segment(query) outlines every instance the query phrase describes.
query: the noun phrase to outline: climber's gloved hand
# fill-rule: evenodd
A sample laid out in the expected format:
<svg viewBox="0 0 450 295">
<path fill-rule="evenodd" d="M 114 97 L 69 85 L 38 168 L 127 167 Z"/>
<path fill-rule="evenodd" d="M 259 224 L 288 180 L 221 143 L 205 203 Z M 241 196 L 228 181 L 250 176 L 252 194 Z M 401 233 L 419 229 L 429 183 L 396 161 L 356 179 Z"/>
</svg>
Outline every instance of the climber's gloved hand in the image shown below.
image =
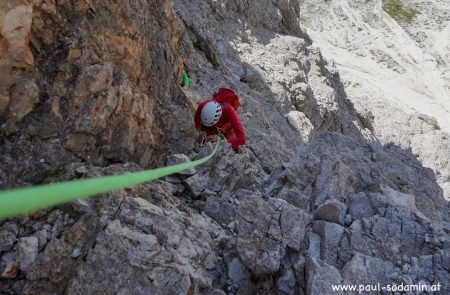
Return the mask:
<svg viewBox="0 0 450 295">
<path fill-rule="evenodd" d="M 237 147 L 233 147 L 233 151 L 237 154 L 240 154 L 240 147 L 239 146 Z"/>
</svg>

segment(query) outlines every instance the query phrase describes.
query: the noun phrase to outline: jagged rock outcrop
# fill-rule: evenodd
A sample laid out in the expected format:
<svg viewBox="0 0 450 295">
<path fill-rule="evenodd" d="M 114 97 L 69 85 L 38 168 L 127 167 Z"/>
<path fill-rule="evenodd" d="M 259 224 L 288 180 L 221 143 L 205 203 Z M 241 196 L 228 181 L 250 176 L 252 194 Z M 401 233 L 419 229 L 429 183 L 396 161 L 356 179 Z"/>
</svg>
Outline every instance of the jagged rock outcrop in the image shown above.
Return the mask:
<svg viewBox="0 0 450 295">
<path fill-rule="evenodd" d="M 18 74 L 28 73 L 38 89 L 38 103 L 27 100 L 30 110 L 20 121 L 11 114 L 10 103 L 16 90 L 8 88 L 8 103 L 1 115 L 2 125 L 0 172 L 2 186 L 83 178 L 137 171 L 145 167 L 198 159 L 210 153 L 210 148 L 196 146 L 192 120 L 195 105 L 223 85 L 235 89 L 243 102 L 239 112 L 249 141 L 238 155 L 223 141 L 216 156 L 205 164 L 161 180 L 115 191 L 100 196 L 0 222 L 0 293 L 16 294 L 330 294 L 332 284 L 441 282 L 443 293 L 449 292 L 450 208 L 432 170 L 423 167 L 410 151 L 394 144 L 384 145 L 373 135 L 374 127 L 369 116 L 359 114 L 348 100 L 338 72 L 311 43 L 298 22 L 298 1 L 120 1 L 114 4 L 83 2 L 11 2 L 0 11 L 9 11 L 18 5 L 31 11 L 32 21 L 22 47 L 30 49 L 34 62 Z M 190 67 L 192 86 L 182 91 L 177 80 L 181 59 L 186 59 Z"/>
<path fill-rule="evenodd" d="M 311 278 L 324 280 L 328 287 L 343 282 L 347 284 L 369 284 L 374 281 L 382 284 L 424 282 L 432 283 L 436 277 L 448 279 L 445 260 L 450 250 L 448 240 L 449 211 L 447 203 L 430 170 L 421 167 L 413 155 L 397 147 L 384 148 L 380 145 L 363 145 L 341 135 L 331 133 L 319 135 L 294 161 L 278 174 L 266 193 L 271 197 L 284 199 L 298 208 L 299 212 L 315 210 L 314 220 L 301 226 L 309 243 L 286 254 L 279 254 L 279 246 L 253 241 L 253 247 L 241 247 L 247 258 L 254 254 L 261 259 L 265 257 L 259 250 L 260 243 L 271 259 L 257 270 L 263 272 L 268 265 L 274 267 L 269 271 L 276 277 L 282 275 L 286 268 L 293 272 L 298 271 L 292 261 L 304 261 L 304 257 L 310 257 L 305 267 L 306 281 L 298 278 L 294 294 L 307 290 L 305 294 L 327 294 L 326 287 L 314 284 Z M 256 220 L 247 222 L 254 225 L 262 224 L 260 236 L 271 242 L 272 232 L 271 213 L 255 206 L 255 210 L 264 214 L 243 214 L 246 221 L 251 216 L 256 216 Z M 420 261 L 434 255 L 438 258 L 422 272 L 418 270 Z M 302 219 L 302 212 L 290 217 L 291 223 Z M 238 238 L 251 236 L 247 229 L 238 232 Z M 256 262 L 241 259 L 251 270 Z M 275 213 L 272 199 L 264 205 Z M 285 187 L 289 187 L 290 198 L 286 197 Z M 327 214 L 321 213 L 324 207 L 328 207 Z M 433 186 L 423 187 L 424 182 Z M 375 152 L 376 160 L 370 157 Z M 347 214 L 344 225 L 343 214 Z M 326 276 L 317 272 L 328 272 Z M 411 263 L 414 259 L 414 272 Z"/>
</svg>

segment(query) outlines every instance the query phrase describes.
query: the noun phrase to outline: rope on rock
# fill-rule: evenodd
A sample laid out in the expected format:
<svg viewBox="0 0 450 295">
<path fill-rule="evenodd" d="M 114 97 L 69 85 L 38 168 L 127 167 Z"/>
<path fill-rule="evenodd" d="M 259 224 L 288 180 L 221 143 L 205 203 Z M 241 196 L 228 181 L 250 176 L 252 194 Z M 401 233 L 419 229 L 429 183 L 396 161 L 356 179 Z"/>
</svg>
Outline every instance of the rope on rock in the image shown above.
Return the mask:
<svg viewBox="0 0 450 295">
<path fill-rule="evenodd" d="M 176 173 L 202 164 L 208 161 L 214 156 L 218 149 L 220 141 L 220 136 L 214 149 L 207 157 L 190 162 L 185 162 L 171 166 L 120 175 L 108 176 L 79 180 L 68 181 L 59 183 L 33 186 L 32 187 L 20 188 L 0 192 L 0 220 L 19 215 L 29 214 L 35 211 L 72 201 L 89 197 L 110 191 L 143 183 Z"/>
</svg>

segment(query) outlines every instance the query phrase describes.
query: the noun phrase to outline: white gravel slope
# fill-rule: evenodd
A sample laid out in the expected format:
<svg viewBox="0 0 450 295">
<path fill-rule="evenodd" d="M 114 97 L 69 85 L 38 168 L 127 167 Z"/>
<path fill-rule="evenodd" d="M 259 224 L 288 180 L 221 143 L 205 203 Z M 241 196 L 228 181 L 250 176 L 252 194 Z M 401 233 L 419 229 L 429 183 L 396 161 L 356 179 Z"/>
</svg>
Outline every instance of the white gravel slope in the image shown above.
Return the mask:
<svg viewBox="0 0 450 295">
<path fill-rule="evenodd" d="M 302 7 L 302 21 L 315 43 L 328 59 L 334 59 L 347 86 L 348 96 L 370 99 L 382 99 L 393 104 L 408 113 L 420 113 L 435 117 L 442 129 L 450 132 L 450 82 L 448 75 L 450 65 L 450 1 L 430 1 L 428 9 L 433 13 L 432 4 L 444 15 L 449 15 L 443 22 L 447 22 L 445 26 L 438 26 L 427 20 L 429 15 L 425 11 L 418 15 L 410 25 L 400 25 L 383 11 L 381 0 L 361 1 L 335 0 L 326 2 L 307 0 Z M 427 34 L 426 40 L 421 40 L 419 32 Z"/>
<path fill-rule="evenodd" d="M 450 0 L 402 0 L 406 7 L 414 9 L 419 12 L 410 23 L 396 21 L 383 10 L 381 0 L 341 0 L 325 1 L 303 0 L 301 7 L 301 23 L 307 30 L 316 46 L 320 48 L 326 58 L 334 60 L 344 82 L 348 96 L 360 112 L 371 112 L 374 116 L 374 130 L 378 138 L 385 144 L 393 143 L 411 150 L 424 165 L 432 169 L 447 199 L 450 200 L 450 125 Z"/>
</svg>

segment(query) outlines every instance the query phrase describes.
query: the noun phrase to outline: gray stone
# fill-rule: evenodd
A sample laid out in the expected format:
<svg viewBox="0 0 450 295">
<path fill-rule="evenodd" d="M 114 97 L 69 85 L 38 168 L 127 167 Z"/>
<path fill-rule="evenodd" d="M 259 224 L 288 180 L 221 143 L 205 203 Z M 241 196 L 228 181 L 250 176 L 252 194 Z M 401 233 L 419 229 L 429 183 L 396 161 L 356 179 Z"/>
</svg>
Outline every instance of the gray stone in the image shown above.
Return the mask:
<svg viewBox="0 0 450 295">
<path fill-rule="evenodd" d="M 190 158 L 187 156 L 183 154 L 175 154 L 168 156 L 166 159 L 166 166 L 172 166 L 178 164 L 187 162 L 191 162 Z M 178 174 L 190 176 L 191 176 L 197 173 L 196 172 L 195 168 L 189 168 L 191 169 L 187 169 L 180 172 L 178 172 Z"/>
<path fill-rule="evenodd" d="M 261 199 L 257 197 L 247 197 L 240 205 L 236 218 L 238 234 L 237 245 L 237 252 L 242 263 L 251 270 L 255 275 L 271 274 L 277 272 L 280 266 L 281 254 L 281 236 L 271 237 L 269 233 L 271 229 L 271 221 L 273 217 L 279 213 Z M 274 227 L 278 229 L 278 233 L 282 234 L 279 225 Z M 279 217 L 274 219 L 279 220 Z"/>
<path fill-rule="evenodd" d="M 207 189 L 206 189 L 201 193 L 201 197 L 205 199 L 206 199 L 210 196 L 217 196 L 217 193 L 211 190 Z"/>
<path fill-rule="evenodd" d="M 378 258 L 355 253 L 352 259 L 343 267 L 342 273 L 343 283 L 348 284 L 372 284 L 379 283 L 383 285 L 389 284 L 391 281 L 391 277 L 395 272 L 393 263 L 388 262 Z"/>
<path fill-rule="evenodd" d="M 79 248 L 75 248 L 72 253 L 71 256 L 73 258 L 78 258 L 81 254 L 81 252 Z"/>
<path fill-rule="evenodd" d="M 298 287 L 297 284 L 297 280 L 294 273 L 291 269 L 287 269 L 289 270 L 285 270 L 284 274 L 277 280 L 276 285 L 277 290 L 280 294 L 291 295 L 295 295 L 299 293 Z"/>
<path fill-rule="evenodd" d="M 250 280 L 247 280 L 242 283 L 241 284 L 238 289 L 237 295 L 250 295 L 257 294 L 258 290 L 257 285 L 256 287 L 255 283 Z"/>
<path fill-rule="evenodd" d="M 75 171 L 76 175 L 79 176 L 79 177 L 84 175 L 85 173 L 86 175 L 87 170 L 85 166 L 81 166 L 75 169 Z"/>
<path fill-rule="evenodd" d="M 358 193 L 360 194 L 353 195 L 349 200 L 347 204 L 348 204 L 348 212 L 353 218 L 354 219 L 361 219 L 365 217 L 370 217 L 374 215 L 374 214 L 371 203 L 368 197 L 363 193 Z"/>
<path fill-rule="evenodd" d="M 302 244 L 306 237 L 307 227 L 311 219 L 310 215 L 280 199 L 272 199 L 267 203 L 259 197 L 255 196 L 249 196 L 240 203 L 236 219 L 238 232 L 237 247 L 237 252 L 242 262 L 254 273 L 260 275 L 274 273 L 279 270 L 280 261 L 284 254 L 286 247 L 299 251 Z"/>
<path fill-rule="evenodd" d="M 167 176 L 163 179 L 166 181 L 173 184 L 178 184 L 182 183 L 182 179 L 179 177 L 175 175 L 169 175 L 171 176 Z"/>
<path fill-rule="evenodd" d="M 237 243 L 238 254 L 245 266 L 251 269 L 254 274 L 258 276 L 263 275 L 267 275 L 276 273 L 279 270 L 281 257 L 281 243 L 265 237 L 255 237 L 251 239 L 246 239 L 238 238 Z"/>
<path fill-rule="evenodd" d="M 21 279 L 23 280 L 18 280 L 14 282 L 12 289 L 15 294 L 22 294 L 22 291 L 26 283 L 26 280 L 25 280 Z"/>
<path fill-rule="evenodd" d="M 47 222 L 51 224 L 54 224 L 63 213 L 61 210 L 57 209 L 55 210 L 54 210 L 49 214 L 47 218 Z"/>
<path fill-rule="evenodd" d="M 240 262 L 237 258 L 235 258 L 229 263 L 228 268 L 228 277 L 232 282 L 233 283 L 239 285 L 244 281 L 250 278 L 250 274 Z"/>
<path fill-rule="evenodd" d="M 339 272 L 335 267 L 328 265 L 324 262 L 319 259 L 313 257 L 309 257 L 306 261 L 306 294 L 329 294 L 331 286 L 341 284 L 342 280 L 341 276 Z M 346 294 L 343 292 L 335 292 L 335 294 Z"/>
<path fill-rule="evenodd" d="M 17 251 L 10 251 L 12 252 L 3 253 L 1 257 L 1 264 L 8 264 L 13 263 L 17 261 Z"/>
<path fill-rule="evenodd" d="M 347 207 L 345 204 L 336 200 L 328 200 L 318 207 L 314 213 L 314 217 L 315 219 L 327 221 L 340 224 L 345 226 L 345 219 Z"/>
<path fill-rule="evenodd" d="M 303 142 L 308 143 L 312 137 L 314 129 L 314 127 L 308 118 L 304 113 L 297 111 L 290 111 L 286 116 L 287 119 L 289 123 L 298 133 Z"/>
<path fill-rule="evenodd" d="M 35 235 L 37 238 L 39 242 L 39 250 L 42 250 L 46 245 L 50 237 L 50 236 L 45 228 L 36 233 Z"/>
<path fill-rule="evenodd" d="M 39 247 L 39 241 L 37 237 L 24 237 L 26 238 L 21 238 L 18 243 L 18 261 L 20 266 L 20 270 L 26 274 L 33 263 L 36 259 L 38 253 Z"/>
<path fill-rule="evenodd" d="M 353 222 L 350 228 L 350 234 L 351 248 L 366 255 L 374 256 L 391 261 L 395 261 L 396 257 L 402 258 L 404 254 L 410 257 L 424 255 L 433 250 L 432 239 L 430 235 L 432 231 L 429 224 L 425 226 L 419 223 L 415 216 L 407 209 L 400 210 L 397 208 L 387 208 L 384 216 L 376 215 L 370 218 L 367 218 Z M 426 242 L 428 237 L 429 243 Z"/>
<path fill-rule="evenodd" d="M 4 251 L 5 252 L 10 250 L 16 241 L 17 240 L 16 236 L 17 235 L 12 232 L 7 230 L 1 230 L 0 233 L 0 252 Z"/>
<path fill-rule="evenodd" d="M 1 230 L 5 230 L 10 232 L 16 235 L 16 237 L 19 233 L 19 230 L 17 224 L 14 222 L 5 222 L 0 228 Z"/>
<path fill-rule="evenodd" d="M 228 225 L 230 223 L 235 220 L 236 211 L 235 207 L 226 200 L 220 197 L 214 196 L 210 196 L 207 200 L 204 208 L 204 212 L 210 217 L 216 221 L 220 224 L 224 224 Z"/>
<path fill-rule="evenodd" d="M 194 197 L 198 197 L 205 189 L 207 185 L 208 179 L 207 175 L 203 175 L 195 174 L 185 180 L 185 183 L 190 192 L 192 193 Z"/>
<path fill-rule="evenodd" d="M 335 266 L 337 263 L 338 252 L 335 250 L 339 249 L 339 244 L 342 238 L 344 231 L 344 227 L 337 224 L 323 221 L 315 221 L 313 225 L 313 231 L 320 236 L 321 259 L 331 266 Z"/>
<path fill-rule="evenodd" d="M 310 222 L 312 219 L 311 215 L 306 213 L 302 210 L 290 205 L 286 203 L 283 205 L 280 217 L 280 226 L 283 244 L 297 251 L 301 249 L 302 244 L 306 237 L 306 233 Z"/>
<path fill-rule="evenodd" d="M 413 212 L 417 211 L 415 196 L 402 193 L 391 188 L 387 186 L 381 185 L 381 189 L 383 193 L 381 194 L 369 194 L 369 198 L 371 203 L 373 207 L 377 208 L 388 207 L 392 207 L 405 209 L 410 210 Z"/>
</svg>

